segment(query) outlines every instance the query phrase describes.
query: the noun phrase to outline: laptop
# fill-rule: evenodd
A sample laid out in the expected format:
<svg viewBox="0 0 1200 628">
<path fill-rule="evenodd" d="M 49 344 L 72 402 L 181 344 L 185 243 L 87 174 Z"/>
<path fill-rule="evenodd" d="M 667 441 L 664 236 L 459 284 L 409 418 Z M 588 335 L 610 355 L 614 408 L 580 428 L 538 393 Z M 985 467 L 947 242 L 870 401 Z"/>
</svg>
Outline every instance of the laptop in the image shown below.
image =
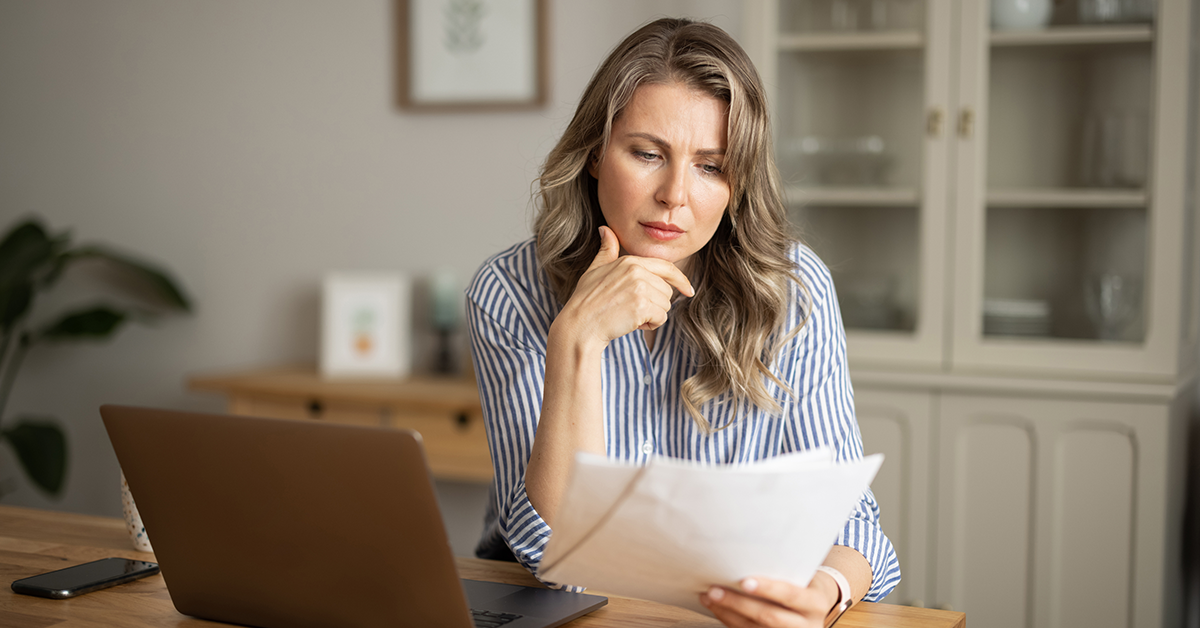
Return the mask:
<svg viewBox="0 0 1200 628">
<path fill-rule="evenodd" d="M 173 603 L 180 613 L 202 618 L 265 628 L 386 626 L 547 628 L 560 625 L 607 604 L 607 598 L 547 589 L 459 579 L 418 434 L 410 430 L 305 421 L 243 417 L 107 405 L 99 408 L 112 444 L 136 502 Z"/>
</svg>

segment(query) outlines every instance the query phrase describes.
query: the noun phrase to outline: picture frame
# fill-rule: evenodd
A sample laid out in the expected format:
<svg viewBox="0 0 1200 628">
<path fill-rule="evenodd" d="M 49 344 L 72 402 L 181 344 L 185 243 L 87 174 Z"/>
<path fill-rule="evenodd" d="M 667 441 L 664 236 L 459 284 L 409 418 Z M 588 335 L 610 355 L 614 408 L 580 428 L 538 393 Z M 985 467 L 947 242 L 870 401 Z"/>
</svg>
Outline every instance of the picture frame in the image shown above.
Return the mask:
<svg viewBox="0 0 1200 628">
<path fill-rule="evenodd" d="M 400 108 L 417 111 L 496 110 L 533 109 L 543 107 L 547 101 L 547 0 L 396 0 L 399 81 L 398 99 Z"/>
<path fill-rule="evenodd" d="M 328 378 L 403 378 L 411 371 L 411 283 L 404 275 L 390 273 L 329 273 L 323 280 L 320 369 L 322 376 Z"/>
</svg>

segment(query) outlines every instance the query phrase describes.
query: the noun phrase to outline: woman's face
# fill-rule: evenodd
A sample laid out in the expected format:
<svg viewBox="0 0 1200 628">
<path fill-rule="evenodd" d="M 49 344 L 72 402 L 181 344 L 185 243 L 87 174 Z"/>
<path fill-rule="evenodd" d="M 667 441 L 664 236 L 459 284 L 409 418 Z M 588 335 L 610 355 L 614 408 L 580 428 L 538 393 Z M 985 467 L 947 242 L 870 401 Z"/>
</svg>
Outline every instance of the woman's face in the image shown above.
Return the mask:
<svg viewBox="0 0 1200 628">
<path fill-rule="evenodd" d="M 589 171 L 598 181 L 598 198 L 604 218 L 619 240 L 623 253 L 663 259 L 674 263 L 686 272 L 688 259 L 713 237 L 730 199 L 730 187 L 723 167 L 727 140 L 727 104 L 713 97 L 677 84 L 651 84 L 638 87 L 630 102 L 613 124 L 611 138 L 603 154 L 589 165 Z"/>
</svg>

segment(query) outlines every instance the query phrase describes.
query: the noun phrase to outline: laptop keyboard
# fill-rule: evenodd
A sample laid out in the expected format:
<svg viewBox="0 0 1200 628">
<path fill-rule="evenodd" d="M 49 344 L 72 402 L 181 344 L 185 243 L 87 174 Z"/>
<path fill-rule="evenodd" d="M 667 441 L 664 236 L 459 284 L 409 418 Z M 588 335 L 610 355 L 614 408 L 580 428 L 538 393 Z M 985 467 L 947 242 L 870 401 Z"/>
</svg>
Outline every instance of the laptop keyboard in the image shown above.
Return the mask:
<svg viewBox="0 0 1200 628">
<path fill-rule="evenodd" d="M 523 617 L 519 615 L 481 610 L 471 609 L 472 618 L 476 628 L 494 628 L 505 625 L 514 620 Z"/>
</svg>

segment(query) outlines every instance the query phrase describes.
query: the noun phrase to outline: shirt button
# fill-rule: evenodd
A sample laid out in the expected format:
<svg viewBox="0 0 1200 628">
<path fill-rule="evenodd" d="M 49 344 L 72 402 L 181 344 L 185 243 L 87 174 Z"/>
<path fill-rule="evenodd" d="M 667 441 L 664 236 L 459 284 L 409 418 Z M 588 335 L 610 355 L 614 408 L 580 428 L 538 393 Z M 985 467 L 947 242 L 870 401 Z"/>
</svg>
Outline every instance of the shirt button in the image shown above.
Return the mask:
<svg viewBox="0 0 1200 628">
<path fill-rule="evenodd" d="M 651 376 L 649 375 L 645 375 L 642 380 L 645 386 L 646 385 L 650 385 L 652 380 Z"/>
<path fill-rule="evenodd" d="M 647 455 L 651 455 L 654 451 L 654 446 L 652 440 L 645 440 L 642 445 L 642 452 Z"/>
</svg>

